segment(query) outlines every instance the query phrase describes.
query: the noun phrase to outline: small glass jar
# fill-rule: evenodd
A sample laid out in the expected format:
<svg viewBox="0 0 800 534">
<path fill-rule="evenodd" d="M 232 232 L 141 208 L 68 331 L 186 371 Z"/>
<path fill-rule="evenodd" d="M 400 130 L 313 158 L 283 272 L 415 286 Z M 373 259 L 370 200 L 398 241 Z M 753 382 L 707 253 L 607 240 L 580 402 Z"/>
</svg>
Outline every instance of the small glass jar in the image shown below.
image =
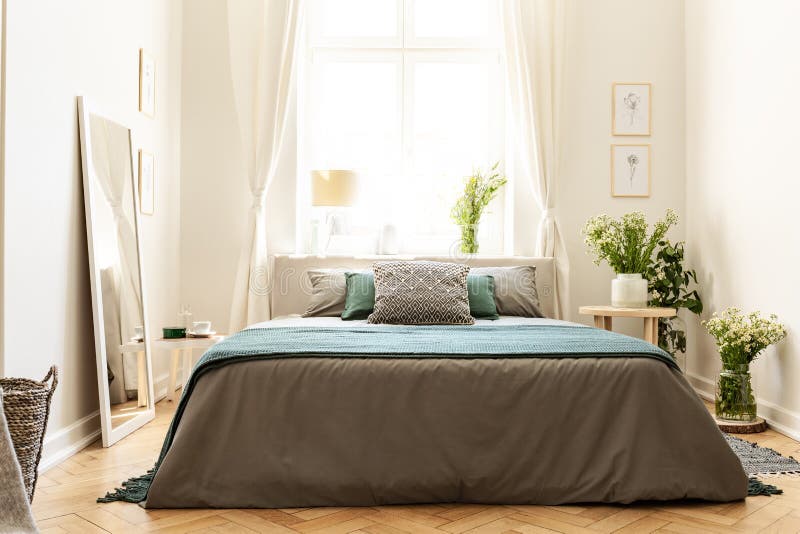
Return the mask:
<svg viewBox="0 0 800 534">
<path fill-rule="evenodd" d="M 465 224 L 460 226 L 461 233 L 460 248 L 460 252 L 467 254 L 477 254 L 479 249 L 478 234 L 479 224 Z"/>
<path fill-rule="evenodd" d="M 715 400 L 715 412 L 717 419 L 750 422 L 756 419 L 757 407 L 751 384 L 751 377 L 748 363 L 730 368 L 725 368 L 720 372 L 717 382 Z"/>
</svg>

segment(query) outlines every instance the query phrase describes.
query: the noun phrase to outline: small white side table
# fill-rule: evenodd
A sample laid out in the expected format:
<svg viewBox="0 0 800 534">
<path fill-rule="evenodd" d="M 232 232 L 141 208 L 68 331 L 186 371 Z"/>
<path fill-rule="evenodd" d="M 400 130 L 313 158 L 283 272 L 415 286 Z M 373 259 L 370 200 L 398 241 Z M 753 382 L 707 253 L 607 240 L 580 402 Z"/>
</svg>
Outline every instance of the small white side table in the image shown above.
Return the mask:
<svg viewBox="0 0 800 534">
<path fill-rule="evenodd" d="M 224 334 L 219 334 L 209 337 L 192 337 L 173 339 L 166 339 L 162 338 L 155 340 L 153 346 L 154 350 L 159 349 L 167 349 L 171 351 L 171 355 L 170 376 L 167 395 L 168 402 L 174 402 L 175 398 L 175 392 L 177 385 L 177 371 L 181 355 L 183 355 L 183 385 L 185 386 L 188 379 L 192 363 L 192 354 L 194 349 L 201 349 L 205 350 L 226 338 Z"/>
</svg>

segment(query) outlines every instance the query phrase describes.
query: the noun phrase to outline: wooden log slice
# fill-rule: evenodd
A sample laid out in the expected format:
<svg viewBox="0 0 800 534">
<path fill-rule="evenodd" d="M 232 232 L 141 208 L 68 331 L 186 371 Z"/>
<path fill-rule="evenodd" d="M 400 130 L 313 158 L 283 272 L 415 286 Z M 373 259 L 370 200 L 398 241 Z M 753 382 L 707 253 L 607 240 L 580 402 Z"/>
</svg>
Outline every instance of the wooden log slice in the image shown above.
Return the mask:
<svg viewBox="0 0 800 534">
<path fill-rule="evenodd" d="M 735 434 L 747 434 L 764 432 L 768 427 L 766 422 L 762 417 L 757 417 L 754 421 L 750 422 L 715 419 L 718 426 L 723 432 Z"/>
</svg>

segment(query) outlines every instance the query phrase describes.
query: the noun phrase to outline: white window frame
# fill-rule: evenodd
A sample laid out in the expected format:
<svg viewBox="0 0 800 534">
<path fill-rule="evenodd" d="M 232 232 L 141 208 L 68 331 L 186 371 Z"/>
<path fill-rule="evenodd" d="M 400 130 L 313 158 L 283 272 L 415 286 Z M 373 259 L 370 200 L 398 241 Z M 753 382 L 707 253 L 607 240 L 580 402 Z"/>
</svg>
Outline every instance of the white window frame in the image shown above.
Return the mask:
<svg viewBox="0 0 800 534">
<path fill-rule="evenodd" d="M 296 248 L 299 253 L 309 252 L 311 209 L 309 176 L 312 169 L 304 151 L 311 146 L 311 133 L 306 114 L 313 111 L 311 93 L 304 89 L 314 82 L 314 62 L 322 59 L 344 62 L 367 62 L 372 58 L 384 63 L 396 62 L 402 90 L 398 96 L 398 111 L 401 125 L 400 172 L 406 175 L 408 164 L 413 161 L 412 149 L 414 64 L 429 62 L 480 63 L 490 65 L 498 79 L 504 75 L 504 59 L 501 48 L 501 34 L 484 38 L 435 38 L 414 36 L 414 4 L 426 0 L 397 0 L 397 22 L 396 35 L 392 37 L 324 37 L 321 32 L 320 9 L 314 9 L 314 3 L 336 0 L 308 0 L 306 26 L 303 30 L 299 67 L 297 71 L 298 142 L 297 225 Z M 493 228 L 491 243 L 485 243 L 492 253 L 507 254 L 513 241 L 513 206 L 512 185 L 510 181 L 489 223 Z M 507 101 L 504 86 L 494 85 L 489 99 L 497 105 L 491 114 L 492 130 L 498 133 L 490 150 L 500 158 L 500 172 L 504 172 L 510 162 L 506 163 L 509 153 L 507 142 Z M 417 235 L 407 236 L 400 253 L 445 254 L 453 251 L 455 235 Z M 494 23 L 499 27 L 499 2 L 487 2 L 487 17 L 496 17 Z M 354 250 L 353 253 L 366 253 L 368 250 Z"/>
</svg>

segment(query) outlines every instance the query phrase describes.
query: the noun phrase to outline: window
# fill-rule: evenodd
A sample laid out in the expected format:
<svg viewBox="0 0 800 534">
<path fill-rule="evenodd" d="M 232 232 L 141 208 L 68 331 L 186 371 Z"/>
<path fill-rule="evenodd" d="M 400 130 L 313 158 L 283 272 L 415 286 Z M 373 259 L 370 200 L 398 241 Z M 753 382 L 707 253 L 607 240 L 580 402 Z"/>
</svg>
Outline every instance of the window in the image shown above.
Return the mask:
<svg viewBox="0 0 800 534">
<path fill-rule="evenodd" d="M 357 169 L 361 176 L 362 200 L 351 215 L 353 231 L 366 236 L 388 221 L 397 226 L 404 237 L 403 252 L 447 253 L 458 237 L 458 230 L 449 218 L 450 208 L 460 193 L 464 178 L 475 168 L 487 168 L 505 157 L 505 111 L 498 8 L 496 0 L 311 0 L 308 4 L 304 42 L 298 86 L 299 119 L 298 140 L 299 177 L 308 177 L 312 169 Z M 504 200 L 502 193 L 481 223 L 481 252 L 503 252 Z M 298 187 L 298 212 L 308 221 L 309 203 L 308 184 Z"/>
</svg>

